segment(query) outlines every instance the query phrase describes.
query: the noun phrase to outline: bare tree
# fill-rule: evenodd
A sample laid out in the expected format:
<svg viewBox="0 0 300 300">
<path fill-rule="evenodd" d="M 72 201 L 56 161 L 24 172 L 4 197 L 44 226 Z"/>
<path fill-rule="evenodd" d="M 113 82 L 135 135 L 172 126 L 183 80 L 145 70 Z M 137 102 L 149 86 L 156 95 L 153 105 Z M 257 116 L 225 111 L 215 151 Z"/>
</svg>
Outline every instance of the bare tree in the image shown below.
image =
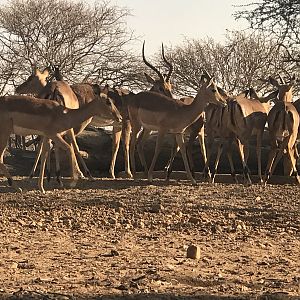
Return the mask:
<svg viewBox="0 0 300 300">
<path fill-rule="evenodd" d="M 105 1 L 98 2 L 93 5 L 89 5 L 82 1 L 77 2 L 65 0 L 31 0 L 27 1 L 21 0 L 12 0 L 0 7 L 0 33 L 1 61 L 0 65 L 2 76 L 0 84 L 3 90 L 13 86 L 15 81 L 19 81 L 30 72 L 33 65 L 37 65 L 42 68 L 51 64 L 58 64 L 68 80 L 79 82 L 85 80 L 95 80 L 101 76 L 101 80 L 112 80 L 118 82 L 128 75 L 132 76 L 134 72 L 132 65 L 136 64 L 137 58 L 128 50 L 130 41 L 134 40 L 133 33 L 127 28 L 126 19 L 130 13 L 128 9 L 116 7 Z"/>
<path fill-rule="evenodd" d="M 299 0 L 266 0 L 262 1 L 249 3 L 249 5 L 237 6 L 242 9 L 235 13 L 235 18 L 245 18 L 249 23 L 251 28 L 262 30 L 266 33 L 270 34 L 277 38 L 278 42 L 278 45 L 282 46 L 286 51 L 286 60 L 294 62 L 300 65 L 300 55 L 299 51 L 300 43 L 300 5 Z"/>
<path fill-rule="evenodd" d="M 219 84 L 227 90 L 231 92 L 237 93 L 252 86 L 259 90 L 263 89 L 268 86 L 260 80 L 271 75 L 276 76 L 280 74 L 287 77 L 295 71 L 295 67 L 292 63 L 284 61 L 284 55 L 282 50 L 277 48 L 275 42 L 269 40 L 264 36 L 260 34 L 247 34 L 243 32 L 232 32 L 228 34 L 224 43 L 217 43 L 213 39 L 195 40 L 186 40 L 181 47 L 180 45 L 166 51 L 169 55 L 169 59 L 173 61 L 175 68 L 175 73 L 173 77 L 174 88 L 179 95 L 194 94 L 198 88 L 203 68 L 215 76 Z"/>
</svg>

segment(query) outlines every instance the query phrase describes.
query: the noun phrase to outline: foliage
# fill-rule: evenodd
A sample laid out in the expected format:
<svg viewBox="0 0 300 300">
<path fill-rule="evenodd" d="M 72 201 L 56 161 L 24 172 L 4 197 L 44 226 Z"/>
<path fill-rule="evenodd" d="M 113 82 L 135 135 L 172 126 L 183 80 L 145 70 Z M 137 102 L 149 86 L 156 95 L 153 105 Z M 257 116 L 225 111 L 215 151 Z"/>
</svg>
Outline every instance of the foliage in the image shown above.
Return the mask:
<svg viewBox="0 0 300 300">
<path fill-rule="evenodd" d="M 238 6 L 242 9 L 234 14 L 236 18 L 243 18 L 247 20 L 252 28 L 261 30 L 268 34 L 272 35 L 278 39 L 278 43 L 286 50 L 286 55 L 285 60 L 292 61 L 300 65 L 300 55 L 299 51 L 300 45 L 300 4 L 299 0 L 263 0 L 265 1 L 255 2 L 242 6 Z"/>
<path fill-rule="evenodd" d="M 295 67 L 293 63 L 287 62 L 283 59 L 284 55 L 282 50 L 277 47 L 275 42 L 260 34 L 247 34 L 240 32 L 233 32 L 228 34 L 224 43 L 218 43 L 211 39 L 199 40 L 186 40 L 183 44 L 168 50 L 169 57 L 175 65 L 174 84 L 177 93 L 181 95 L 195 94 L 199 87 L 202 70 L 205 69 L 216 78 L 220 86 L 233 93 L 238 93 L 252 86 L 264 92 L 268 85 L 260 79 L 266 79 L 271 75 L 276 77 L 280 74 L 287 79 L 291 77 L 295 71 Z"/>
<path fill-rule="evenodd" d="M 12 0 L 0 8 L 0 39 L 1 53 L 2 89 L 15 85 L 15 81 L 19 81 L 31 72 L 31 68 L 36 65 L 41 68 L 54 64 L 60 65 L 61 72 L 68 80 L 77 82 L 89 80 L 96 80 L 100 78 L 104 81 L 111 80 L 118 82 L 126 80 L 126 76 L 131 76 L 135 72 L 136 58 L 128 50 L 129 42 L 133 40 L 133 35 L 126 27 L 126 17 L 129 16 L 129 11 L 102 1 L 90 6 L 83 2 L 77 2 L 65 0 L 46 0 L 42 1 L 36 0 Z"/>
</svg>

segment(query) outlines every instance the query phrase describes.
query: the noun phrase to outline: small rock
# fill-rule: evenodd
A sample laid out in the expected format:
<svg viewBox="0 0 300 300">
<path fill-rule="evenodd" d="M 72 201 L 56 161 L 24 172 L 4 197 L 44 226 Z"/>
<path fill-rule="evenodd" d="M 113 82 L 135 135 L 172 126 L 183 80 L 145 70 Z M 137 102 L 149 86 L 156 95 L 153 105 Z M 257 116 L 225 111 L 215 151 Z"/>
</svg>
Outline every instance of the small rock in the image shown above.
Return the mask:
<svg viewBox="0 0 300 300">
<path fill-rule="evenodd" d="M 18 267 L 18 263 L 14 262 L 11 264 L 11 268 L 13 269 L 17 269 Z"/>
<path fill-rule="evenodd" d="M 200 223 L 202 221 L 200 219 L 195 217 L 191 216 L 189 220 L 189 223 L 196 224 Z"/>
<path fill-rule="evenodd" d="M 199 259 L 200 257 L 200 249 L 199 247 L 194 245 L 190 245 L 187 249 L 187 258 L 195 259 Z"/>
<path fill-rule="evenodd" d="M 164 208 L 161 204 L 157 203 L 153 204 L 150 208 L 150 212 L 153 213 L 158 213 L 164 209 Z"/>
</svg>

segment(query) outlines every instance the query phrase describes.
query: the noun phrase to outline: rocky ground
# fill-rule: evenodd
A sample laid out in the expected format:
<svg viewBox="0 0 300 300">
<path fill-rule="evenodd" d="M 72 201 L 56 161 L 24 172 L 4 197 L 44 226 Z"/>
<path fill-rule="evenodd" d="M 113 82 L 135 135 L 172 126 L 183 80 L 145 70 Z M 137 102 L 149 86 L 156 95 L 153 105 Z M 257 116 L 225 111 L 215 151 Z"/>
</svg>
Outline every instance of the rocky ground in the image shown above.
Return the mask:
<svg viewBox="0 0 300 300">
<path fill-rule="evenodd" d="M 36 180 L 29 182 L 20 177 L 15 177 L 24 191 L 22 195 L 14 193 L 1 179 L 0 187 L 0 299 L 188 299 L 262 299 L 266 300 L 289 299 L 300 299 L 300 187 L 292 184 L 260 186 L 255 184 L 249 187 L 239 184 L 203 183 L 193 186 L 186 180 L 173 180 L 167 185 L 163 180 L 157 179 L 151 185 L 144 180 L 135 181 L 123 179 L 98 178 L 95 182 L 81 181 L 75 189 L 57 189 L 56 183 L 46 184 L 47 193 L 43 195 L 36 190 Z M 200 248 L 200 259 L 187 258 L 187 249 L 191 244 Z"/>
</svg>

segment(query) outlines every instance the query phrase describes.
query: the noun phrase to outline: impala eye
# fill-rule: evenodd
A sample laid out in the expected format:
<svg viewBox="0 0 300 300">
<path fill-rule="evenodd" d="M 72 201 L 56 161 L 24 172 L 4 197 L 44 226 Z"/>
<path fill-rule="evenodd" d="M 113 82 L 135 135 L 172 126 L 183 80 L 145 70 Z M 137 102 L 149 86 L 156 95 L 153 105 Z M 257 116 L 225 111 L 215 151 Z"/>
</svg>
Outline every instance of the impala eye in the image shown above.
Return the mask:
<svg viewBox="0 0 300 300">
<path fill-rule="evenodd" d="M 212 89 L 212 92 L 215 93 L 218 91 L 216 89 Z"/>
</svg>

